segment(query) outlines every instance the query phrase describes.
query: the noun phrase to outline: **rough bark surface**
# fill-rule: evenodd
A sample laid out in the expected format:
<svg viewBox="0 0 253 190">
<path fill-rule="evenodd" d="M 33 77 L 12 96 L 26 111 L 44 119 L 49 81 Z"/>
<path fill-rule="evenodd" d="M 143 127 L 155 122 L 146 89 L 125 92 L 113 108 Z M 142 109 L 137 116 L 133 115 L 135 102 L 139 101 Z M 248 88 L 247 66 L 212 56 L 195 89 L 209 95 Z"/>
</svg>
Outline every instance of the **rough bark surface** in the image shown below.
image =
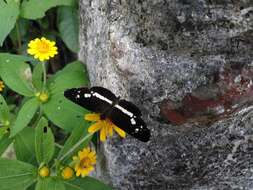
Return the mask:
<svg viewBox="0 0 253 190">
<path fill-rule="evenodd" d="M 152 132 L 152 137 L 149 143 L 139 142 L 129 136 L 124 140 L 114 137 L 101 146 L 101 153 L 104 157 L 97 172 L 98 176 L 111 183 L 117 190 L 141 190 L 190 189 L 194 190 L 215 189 L 253 189 L 253 156 L 252 99 L 250 99 L 229 116 L 206 122 L 207 118 L 201 119 L 197 116 L 178 125 L 173 124 L 173 120 L 161 116 L 161 104 L 167 99 L 178 103 L 188 94 L 200 89 L 210 88 L 215 81 L 215 75 L 229 68 L 235 69 L 247 67 L 252 70 L 253 64 L 253 0 L 108 0 L 80 0 L 80 7 L 81 22 L 80 35 L 81 49 L 78 57 L 87 64 L 92 85 L 104 86 L 112 90 L 115 94 L 132 101 L 141 109 L 144 119 Z M 199 93 L 209 93 L 209 90 L 203 90 Z M 251 90 L 252 78 L 248 86 Z M 224 83 L 224 88 L 229 84 Z"/>
</svg>

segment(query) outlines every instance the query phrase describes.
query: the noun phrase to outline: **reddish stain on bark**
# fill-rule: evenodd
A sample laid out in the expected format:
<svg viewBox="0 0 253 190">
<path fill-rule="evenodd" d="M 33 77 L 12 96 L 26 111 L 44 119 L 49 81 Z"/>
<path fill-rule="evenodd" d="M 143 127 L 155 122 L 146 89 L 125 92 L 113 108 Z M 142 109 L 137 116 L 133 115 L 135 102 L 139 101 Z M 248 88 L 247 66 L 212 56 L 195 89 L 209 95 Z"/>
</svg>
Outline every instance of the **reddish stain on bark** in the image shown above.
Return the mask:
<svg viewBox="0 0 253 190">
<path fill-rule="evenodd" d="M 211 123 L 218 120 L 231 116 L 231 114 L 243 108 L 244 107 L 253 103 L 253 68 L 249 67 L 244 67 L 239 69 L 229 68 L 224 69 L 215 76 L 212 83 L 206 86 L 200 87 L 191 93 L 186 95 L 181 102 L 174 102 L 169 99 L 165 99 L 161 104 L 160 109 L 160 113 L 162 117 L 174 124 L 178 125 L 183 124 L 187 122 L 191 122 L 203 124 Z"/>
</svg>

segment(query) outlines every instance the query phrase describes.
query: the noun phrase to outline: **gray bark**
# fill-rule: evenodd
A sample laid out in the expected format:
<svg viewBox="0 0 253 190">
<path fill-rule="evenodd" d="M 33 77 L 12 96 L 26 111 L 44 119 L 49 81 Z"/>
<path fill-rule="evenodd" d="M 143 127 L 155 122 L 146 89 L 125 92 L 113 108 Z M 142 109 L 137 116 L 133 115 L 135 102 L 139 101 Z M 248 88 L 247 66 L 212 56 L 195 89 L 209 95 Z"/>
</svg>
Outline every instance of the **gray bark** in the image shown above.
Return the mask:
<svg viewBox="0 0 253 190">
<path fill-rule="evenodd" d="M 81 22 L 80 27 L 80 39 L 81 47 L 79 55 L 79 59 L 86 63 L 90 76 L 91 84 L 106 87 L 116 94 L 133 102 L 142 110 L 143 117 L 151 131 L 152 135 L 151 140 L 147 143 L 140 142 L 129 136 L 123 140 L 116 136 L 100 146 L 102 158 L 96 174 L 101 178 L 111 184 L 117 189 L 124 190 L 153 189 L 157 190 L 174 189 L 253 189 L 253 138 L 251 101 L 228 117 L 221 117 L 210 124 L 203 122 L 186 122 L 179 125 L 172 124 L 162 117 L 160 113 L 161 104 L 164 100 L 181 101 L 185 95 L 203 87 L 209 86 L 212 81 L 209 77 L 229 66 L 252 67 L 253 59 L 253 0 L 80 0 L 80 7 Z"/>
</svg>

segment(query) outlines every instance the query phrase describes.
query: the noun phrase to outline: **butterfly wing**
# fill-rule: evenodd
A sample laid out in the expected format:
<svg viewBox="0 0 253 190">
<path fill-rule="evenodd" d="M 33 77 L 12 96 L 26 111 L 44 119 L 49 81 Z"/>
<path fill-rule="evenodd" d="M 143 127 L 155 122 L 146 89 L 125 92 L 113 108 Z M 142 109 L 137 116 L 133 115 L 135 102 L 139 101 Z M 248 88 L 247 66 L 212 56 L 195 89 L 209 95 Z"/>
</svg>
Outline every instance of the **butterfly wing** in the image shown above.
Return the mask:
<svg viewBox="0 0 253 190">
<path fill-rule="evenodd" d="M 64 96 L 68 99 L 77 104 L 93 112 L 100 113 L 102 113 L 107 109 L 112 106 L 113 102 L 117 99 L 115 95 L 110 91 L 104 88 L 100 87 L 92 87 L 91 89 L 87 88 L 83 87 L 85 88 L 75 88 L 69 89 L 64 92 Z"/>
<path fill-rule="evenodd" d="M 142 119 L 140 110 L 132 103 L 125 100 L 120 100 L 118 103 L 118 98 L 110 91 L 102 87 L 93 87 L 91 88 L 73 88 L 65 91 L 64 94 L 65 97 L 75 103 L 93 112 L 99 113 L 101 114 L 107 112 L 107 117 L 117 126 L 129 134 L 141 141 L 146 142 L 150 139 L 150 132 L 145 123 Z"/>
<path fill-rule="evenodd" d="M 136 116 L 141 116 L 141 112 L 137 106 L 131 102 L 124 100 L 120 100 L 118 104 L 122 107 L 127 108 L 127 110 L 131 112 Z"/>
<path fill-rule="evenodd" d="M 131 104 L 125 102 L 128 102 L 124 100 L 121 100 L 118 104 L 114 105 L 112 111 L 108 117 L 114 124 L 129 134 L 141 141 L 146 142 L 150 139 L 150 132 L 145 123 L 140 116 L 141 115 L 139 109 L 135 106 L 131 106 L 135 104 Z M 130 107 L 127 106 L 131 105 L 130 106 Z"/>
<path fill-rule="evenodd" d="M 117 100 L 117 97 L 109 90 L 105 88 L 97 86 L 95 86 L 91 88 L 90 89 L 91 92 L 95 92 L 114 102 L 115 101 Z"/>
</svg>

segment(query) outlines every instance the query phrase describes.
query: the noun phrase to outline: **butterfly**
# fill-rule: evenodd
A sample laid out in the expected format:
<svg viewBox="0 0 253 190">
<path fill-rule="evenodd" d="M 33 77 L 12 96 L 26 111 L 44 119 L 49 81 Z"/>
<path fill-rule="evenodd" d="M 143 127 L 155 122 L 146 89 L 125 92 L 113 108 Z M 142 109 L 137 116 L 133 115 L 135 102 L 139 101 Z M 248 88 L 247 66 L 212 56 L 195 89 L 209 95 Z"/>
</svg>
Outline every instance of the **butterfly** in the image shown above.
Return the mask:
<svg viewBox="0 0 253 190">
<path fill-rule="evenodd" d="M 105 119 L 109 119 L 113 124 L 117 126 L 123 130 L 127 133 L 141 141 L 145 142 L 149 141 L 150 137 L 150 131 L 141 117 L 142 116 L 141 112 L 137 106 L 130 102 L 119 98 L 114 95 L 111 91 L 105 88 L 96 86 L 89 88 L 84 87 L 82 88 L 75 88 L 69 89 L 64 92 L 64 96 L 68 99 L 82 107 L 92 112 L 100 114 L 100 118 L 101 120 Z"/>
</svg>

